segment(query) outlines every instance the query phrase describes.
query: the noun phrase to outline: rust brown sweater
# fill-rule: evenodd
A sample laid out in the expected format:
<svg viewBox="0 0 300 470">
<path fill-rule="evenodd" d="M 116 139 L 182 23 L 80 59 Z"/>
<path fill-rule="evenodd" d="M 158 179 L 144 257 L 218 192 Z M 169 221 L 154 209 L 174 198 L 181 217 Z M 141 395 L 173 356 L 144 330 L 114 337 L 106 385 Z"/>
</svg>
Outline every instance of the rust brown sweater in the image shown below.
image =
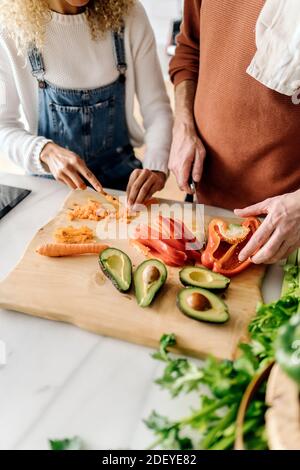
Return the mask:
<svg viewBox="0 0 300 470">
<path fill-rule="evenodd" d="M 203 177 L 199 187 L 199 195 L 202 202 L 226 208 L 243 207 L 269 197 L 300 189 L 300 107 L 293 104 L 290 98 L 268 89 L 246 74 L 246 70 L 255 52 L 255 25 L 259 14 L 264 4 L 264 0 L 186 0 L 183 26 L 180 34 L 175 58 L 171 62 L 170 71 L 171 77 L 175 85 L 186 79 L 192 79 L 198 83 L 195 101 L 195 118 L 199 133 L 206 147 L 207 155 Z"/>
</svg>

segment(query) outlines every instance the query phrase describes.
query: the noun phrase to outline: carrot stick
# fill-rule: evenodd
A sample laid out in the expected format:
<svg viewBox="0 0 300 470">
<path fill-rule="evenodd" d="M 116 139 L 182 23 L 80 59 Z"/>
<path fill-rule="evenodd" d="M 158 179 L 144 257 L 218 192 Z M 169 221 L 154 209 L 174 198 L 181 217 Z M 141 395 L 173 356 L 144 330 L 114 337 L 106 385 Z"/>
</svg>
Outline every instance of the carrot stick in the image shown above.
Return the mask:
<svg viewBox="0 0 300 470">
<path fill-rule="evenodd" d="M 99 254 L 109 246 L 97 243 L 75 244 L 67 244 L 59 243 L 57 244 L 46 244 L 41 246 L 37 248 L 36 252 L 41 255 L 51 257 L 58 257 L 71 256 L 85 254 Z"/>
</svg>

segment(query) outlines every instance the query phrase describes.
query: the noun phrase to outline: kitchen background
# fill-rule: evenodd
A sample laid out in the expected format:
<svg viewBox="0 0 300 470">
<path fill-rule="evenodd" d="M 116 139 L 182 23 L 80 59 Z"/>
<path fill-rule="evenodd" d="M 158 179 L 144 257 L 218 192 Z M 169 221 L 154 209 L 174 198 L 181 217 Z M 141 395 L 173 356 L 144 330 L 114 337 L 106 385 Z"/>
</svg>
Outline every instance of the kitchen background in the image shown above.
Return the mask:
<svg viewBox="0 0 300 470">
<path fill-rule="evenodd" d="M 147 12 L 154 30 L 157 42 L 158 51 L 168 90 L 172 96 L 172 88 L 168 79 L 168 66 L 169 58 L 166 52 L 167 47 L 170 40 L 172 28 L 172 24 L 174 20 L 178 20 L 181 16 L 181 12 L 182 0 L 140 0 Z M 3 171 L 11 173 L 16 173 L 20 174 L 24 173 L 22 169 L 10 162 L 2 152 L 0 147 L 0 172 Z M 173 180 L 169 181 L 169 182 L 164 195 L 168 197 L 172 196 L 173 197 L 180 196 Z"/>
</svg>

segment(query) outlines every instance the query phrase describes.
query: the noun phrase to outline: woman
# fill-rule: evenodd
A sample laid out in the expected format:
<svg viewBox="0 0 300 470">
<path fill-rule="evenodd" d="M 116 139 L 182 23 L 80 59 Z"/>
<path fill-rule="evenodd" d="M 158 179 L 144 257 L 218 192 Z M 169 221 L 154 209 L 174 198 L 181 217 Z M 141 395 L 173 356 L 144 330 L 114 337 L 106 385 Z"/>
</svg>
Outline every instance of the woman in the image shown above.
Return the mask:
<svg viewBox="0 0 300 470">
<path fill-rule="evenodd" d="M 171 135 L 172 115 L 159 64 L 152 30 L 142 5 L 135 0 L 13 0 L 0 0 L 0 22 L 3 28 L 0 37 L 0 84 L 4 100 L 0 105 L 0 148 L 16 163 L 32 174 L 51 176 L 73 188 L 85 188 L 87 182 L 100 192 L 105 187 L 127 190 L 129 203 L 141 203 L 158 190 L 163 189 L 166 179 Z M 133 116 L 135 94 L 139 100 L 145 131 L 139 127 Z M 133 146 L 140 146 L 145 140 L 146 150 L 143 167 L 134 155 Z"/>
</svg>

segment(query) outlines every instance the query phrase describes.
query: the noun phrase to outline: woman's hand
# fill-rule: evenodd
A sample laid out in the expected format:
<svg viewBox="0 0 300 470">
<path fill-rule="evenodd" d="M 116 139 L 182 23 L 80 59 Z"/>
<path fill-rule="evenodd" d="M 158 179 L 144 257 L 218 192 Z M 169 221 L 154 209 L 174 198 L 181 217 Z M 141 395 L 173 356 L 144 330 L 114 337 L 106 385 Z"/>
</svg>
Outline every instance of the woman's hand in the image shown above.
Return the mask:
<svg viewBox="0 0 300 470">
<path fill-rule="evenodd" d="M 249 242 L 240 254 L 239 258 L 241 262 L 252 256 L 252 261 L 256 264 L 271 264 L 288 257 L 294 251 L 300 247 L 300 190 L 295 192 L 276 197 L 270 198 L 262 202 L 241 210 L 236 210 L 235 214 L 240 217 L 256 216 L 266 214 L 267 215 L 259 229 L 255 233 Z"/>
<path fill-rule="evenodd" d="M 189 184 L 190 175 L 192 175 L 193 179 L 196 183 L 200 182 L 202 176 L 204 160 L 206 155 L 205 147 L 197 134 L 194 123 L 190 120 L 183 120 L 179 118 L 175 122 L 173 133 L 173 140 L 170 157 L 169 168 L 174 174 L 181 190 L 189 194 L 193 194 Z"/>
<path fill-rule="evenodd" d="M 40 159 L 49 169 L 55 179 L 64 183 L 72 189 L 86 189 L 86 184 L 82 178 L 83 176 L 97 192 L 103 192 L 103 188 L 98 180 L 94 175 L 87 167 L 84 161 L 76 154 L 51 142 L 46 144 L 41 153 Z"/>
<path fill-rule="evenodd" d="M 165 173 L 158 171 L 152 171 L 148 169 L 137 169 L 132 172 L 129 180 L 127 188 L 127 198 L 129 206 L 133 206 L 142 203 L 151 198 L 154 193 L 164 188 L 166 180 L 166 176 Z"/>
</svg>

